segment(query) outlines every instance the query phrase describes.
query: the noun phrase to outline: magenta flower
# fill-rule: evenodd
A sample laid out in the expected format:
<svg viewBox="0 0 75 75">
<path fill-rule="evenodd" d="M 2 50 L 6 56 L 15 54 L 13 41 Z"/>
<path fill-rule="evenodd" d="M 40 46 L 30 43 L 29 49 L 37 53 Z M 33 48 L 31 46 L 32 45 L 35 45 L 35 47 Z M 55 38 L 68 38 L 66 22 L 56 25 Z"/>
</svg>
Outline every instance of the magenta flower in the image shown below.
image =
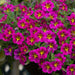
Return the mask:
<svg viewBox="0 0 75 75">
<path fill-rule="evenodd" d="M 58 57 L 54 59 L 60 61 L 62 62 L 60 63 L 64 63 L 66 61 L 66 57 L 64 57 L 64 55 L 60 53 L 56 54 L 55 53 L 55 57 Z"/>
<path fill-rule="evenodd" d="M 3 9 L 4 11 L 9 12 L 9 11 L 13 12 L 14 10 L 14 5 L 10 4 L 7 4 Z"/>
<path fill-rule="evenodd" d="M 49 31 L 44 32 L 46 33 L 45 39 L 45 43 L 46 42 L 50 40 L 52 40 L 56 38 L 56 34 L 53 32 L 49 30 Z"/>
<path fill-rule="evenodd" d="M 50 23 L 49 27 L 52 29 L 57 30 L 57 27 L 61 24 L 62 24 L 60 20 L 57 19 L 55 20 L 50 21 Z"/>
<path fill-rule="evenodd" d="M 56 71 L 61 69 L 62 68 L 62 64 L 61 61 L 60 61 L 56 60 L 58 61 L 53 61 L 52 64 L 53 71 Z"/>
<path fill-rule="evenodd" d="M 28 46 L 24 45 L 24 47 L 20 47 L 21 52 L 25 52 L 24 53 L 28 52 Z"/>
<path fill-rule="evenodd" d="M 71 25 L 75 25 L 75 13 L 72 13 L 69 17 L 68 15 L 68 20 L 69 20 Z"/>
<path fill-rule="evenodd" d="M 5 41 L 10 41 L 11 37 L 12 36 L 5 34 L 7 33 L 2 33 L 2 40 Z"/>
<path fill-rule="evenodd" d="M 31 50 L 29 53 L 29 60 L 32 62 L 39 63 L 40 59 L 39 61 L 38 55 L 36 50 Z"/>
<path fill-rule="evenodd" d="M 14 52 L 14 59 L 19 60 L 21 58 L 19 58 L 21 54 L 24 55 L 26 54 L 24 53 L 22 53 L 20 49 L 15 49 Z"/>
<path fill-rule="evenodd" d="M 42 66 L 42 71 L 45 73 L 49 73 L 49 74 L 53 72 L 52 63 L 47 61 L 43 63 Z"/>
<path fill-rule="evenodd" d="M 71 43 L 74 47 L 75 45 L 75 38 L 72 38 L 70 41 L 70 45 Z"/>
<path fill-rule="evenodd" d="M 48 1 L 43 2 L 42 5 L 42 10 L 47 11 L 52 11 L 54 7 L 54 3 L 50 1 L 46 0 Z"/>
<path fill-rule="evenodd" d="M 36 34 L 35 34 L 38 40 L 36 41 L 40 42 L 38 41 L 43 42 L 45 41 L 45 33 L 41 30 L 39 28 L 39 32 L 38 30 Z"/>
<path fill-rule="evenodd" d="M 65 2 L 67 0 L 58 0 L 61 2 Z"/>
<path fill-rule="evenodd" d="M 17 24 L 19 28 L 23 29 L 27 28 L 27 24 L 28 25 L 24 19 L 23 19 L 19 21 L 18 22 Z"/>
<path fill-rule="evenodd" d="M 72 44 L 64 43 L 61 47 L 61 52 L 65 55 L 71 54 L 72 52 Z"/>
<path fill-rule="evenodd" d="M 75 51 L 72 51 L 71 56 L 70 54 L 70 58 L 75 60 Z"/>
<path fill-rule="evenodd" d="M 66 30 L 61 30 L 60 32 L 59 30 L 57 34 L 59 39 L 63 39 L 63 37 L 66 41 L 67 37 L 69 37 L 70 33 Z"/>
<path fill-rule="evenodd" d="M 46 13 L 46 17 L 51 19 L 54 20 L 57 18 L 57 15 L 54 11 L 50 11 L 52 12 Z"/>
<path fill-rule="evenodd" d="M 37 37 L 33 35 L 31 35 L 26 38 L 26 42 L 28 45 L 32 45 L 32 47 L 35 43 L 36 41 L 37 43 Z"/>
<path fill-rule="evenodd" d="M 43 59 L 47 58 L 48 52 L 48 51 L 45 47 L 41 47 L 37 49 L 38 57 L 39 59 Z"/>
<path fill-rule="evenodd" d="M 55 49 L 56 51 L 58 46 L 55 40 L 51 40 L 47 42 L 48 46 L 47 48 L 49 51 L 54 53 Z"/>
<path fill-rule="evenodd" d="M 13 43 L 18 44 L 22 44 L 22 43 L 24 40 L 24 35 L 23 37 L 22 33 L 17 32 L 16 34 L 15 32 L 12 36 L 13 40 Z"/>
<path fill-rule="evenodd" d="M 12 35 L 14 32 L 15 34 L 15 32 L 12 27 L 10 27 L 6 29 L 5 32 L 7 35 Z"/>
<path fill-rule="evenodd" d="M 39 9 L 40 10 L 36 10 L 34 14 L 34 16 L 38 19 L 40 19 L 44 17 L 44 12 L 43 11 Z"/>
<path fill-rule="evenodd" d="M 66 11 L 69 9 L 67 9 L 67 5 L 64 3 L 60 4 L 59 8 L 60 6 L 59 11 L 60 9 Z"/>
<path fill-rule="evenodd" d="M 26 61 L 27 60 L 25 56 L 21 54 L 19 57 L 19 60 L 22 65 L 24 65 Z"/>
<path fill-rule="evenodd" d="M 24 5 L 20 5 L 20 11 L 21 9 L 22 13 L 26 13 L 27 11 L 27 7 Z"/>
<path fill-rule="evenodd" d="M 5 55 L 7 55 L 12 56 L 12 52 L 13 50 L 11 46 L 8 46 L 8 48 L 4 48 Z"/>
<path fill-rule="evenodd" d="M 67 75 L 75 75 L 75 64 L 72 64 L 66 67 L 68 68 L 66 69 L 67 71 Z"/>
<path fill-rule="evenodd" d="M 31 29 L 30 30 L 30 34 L 33 35 L 34 34 L 35 35 L 39 29 L 39 27 L 35 27 Z"/>
<path fill-rule="evenodd" d="M 70 36 L 71 40 L 73 38 L 75 38 L 75 27 L 71 27 L 68 31 L 70 32 Z"/>
</svg>

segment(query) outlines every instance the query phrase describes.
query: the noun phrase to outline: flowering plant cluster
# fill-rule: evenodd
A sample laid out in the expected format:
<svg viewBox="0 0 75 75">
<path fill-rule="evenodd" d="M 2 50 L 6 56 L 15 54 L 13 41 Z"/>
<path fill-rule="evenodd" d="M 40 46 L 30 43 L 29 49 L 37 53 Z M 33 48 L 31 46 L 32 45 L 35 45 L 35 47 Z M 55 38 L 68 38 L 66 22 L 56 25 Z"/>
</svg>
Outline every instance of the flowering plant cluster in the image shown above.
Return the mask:
<svg viewBox="0 0 75 75">
<path fill-rule="evenodd" d="M 15 4 L 8 3 L 1 6 L 0 7 L 0 42 L 3 50 L 6 56 L 9 56 L 14 57 L 15 60 L 19 60 L 21 64 L 26 65 L 24 64 L 28 62 L 32 62 L 37 63 L 44 73 L 55 74 L 56 72 L 61 70 L 63 74 L 64 75 L 75 75 L 75 39 L 75 9 L 71 9 L 69 8 L 66 0 L 44 0 L 46 1 L 35 4 L 31 7 L 26 6 L 25 3 L 23 3 L 17 4 L 17 1 L 15 6 Z"/>
</svg>

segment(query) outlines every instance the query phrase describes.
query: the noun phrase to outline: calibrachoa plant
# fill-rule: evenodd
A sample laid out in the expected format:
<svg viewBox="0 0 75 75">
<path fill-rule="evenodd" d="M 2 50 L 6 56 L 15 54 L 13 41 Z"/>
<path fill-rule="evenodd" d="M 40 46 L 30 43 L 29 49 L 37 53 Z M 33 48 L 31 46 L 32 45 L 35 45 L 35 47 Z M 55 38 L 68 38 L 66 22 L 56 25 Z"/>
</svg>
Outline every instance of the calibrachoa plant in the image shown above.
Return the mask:
<svg viewBox="0 0 75 75">
<path fill-rule="evenodd" d="M 75 75 L 75 11 L 74 7 L 70 9 L 70 8 L 68 5 L 68 1 L 66 0 L 45 0 L 44 2 L 36 3 L 32 4 L 33 2 L 28 5 L 23 2 L 19 4 L 16 2 L 15 4 L 11 2 L 9 3 L 3 4 L 5 5 L 0 6 L 0 41 L 2 49 L 7 57 L 8 56 L 9 56 L 15 59 L 15 60 L 19 60 L 20 63 L 24 65 L 27 63 L 32 62 L 37 63 L 44 73 L 52 74 L 53 75 L 57 75 L 58 70 L 59 71 L 62 71 L 62 74 L 65 75 Z"/>
</svg>

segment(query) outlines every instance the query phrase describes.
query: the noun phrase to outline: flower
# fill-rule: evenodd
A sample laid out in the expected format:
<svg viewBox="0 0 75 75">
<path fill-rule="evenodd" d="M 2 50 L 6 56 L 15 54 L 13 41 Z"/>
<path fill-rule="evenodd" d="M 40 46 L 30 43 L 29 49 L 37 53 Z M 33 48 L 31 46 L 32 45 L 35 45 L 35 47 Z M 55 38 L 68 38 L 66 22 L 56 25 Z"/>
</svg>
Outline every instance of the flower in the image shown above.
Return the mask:
<svg viewBox="0 0 75 75">
<path fill-rule="evenodd" d="M 72 51 L 71 56 L 70 54 L 70 58 L 75 60 L 75 51 Z"/>
<path fill-rule="evenodd" d="M 43 11 L 39 9 L 40 10 L 36 10 L 35 12 L 34 15 L 37 19 L 39 19 L 43 18 L 44 14 L 44 12 Z"/>
<path fill-rule="evenodd" d="M 58 46 L 55 40 L 51 40 L 47 42 L 48 46 L 47 48 L 49 51 L 54 53 L 55 49 L 56 51 Z"/>
<path fill-rule="evenodd" d="M 75 13 L 72 13 L 71 15 L 67 17 L 71 25 L 75 25 Z"/>
<path fill-rule="evenodd" d="M 26 57 L 25 56 L 21 54 L 19 57 L 19 60 L 22 65 L 24 65 L 26 61 Z"/>
<path fill-rule="evenodd" d="M 52 11 L 54 7 L 54 3 L 50 1 L 46 0 L 48 1 L 44 1 L 42 4 L 42 10 L 47 11 Z"/>
<path fill-rule="evenodd" d="M 48 52 L 48 51 L 45 47 L 41 47 L 37 49 L 38 57 L 39 59 L 43 59 L 47 58 Z"/>
<path fill-rule="evenodd" d="M 72 64 L 66 67 L 68 68 L 66 69 L 67 71 L 67 75 L 74 75 L 75 73 L 75 64 Z"/>
<path fill-rule="evenodd" d="M 55 53 L 55 57 L 58 57 L 54 59 L 60 61 L 62 62 L 60 63 L 64 63 L 66 61 L 66 57 L 64 57 L 64 55 L 60 53 L 56 54 Z"/>
<path fill-rule="evenodd" d="M 15 32 L 12 36 L 13 40 L 13 43 L 18 44 L 22 44 L 22 43 L 24 40 L 24 35 L 23 37 L 22 33 L 18 32 L 16 34 Z"/>
<path fill-rule="evenodd" d="M 31 35 L 26 38 L 26 42 L 28 45 L 32 45 L 32 47 L 35 43 L 36 41 L 37 43 L 37 37 L 33 35 Z"/>
<path fill-rule="evenodd" d="M 20 11 L 21 9 L 22 13 L 26 13 L 27 11 L 27 7 L 24 5 L 20 5 Z"/>
<path fill-rule="evenodd" d="M 53 61 L 52 64 L 53 71 L 56 71 L 61 69 L 62 68 L 62 64 L 61 61 L 60 61 L 56 60 L 58 61 Z"/>
<path fill-rule="evenodd" d="M 38 55 L 36 49 L 35 50 L 31 50 L 29 53 L 29 60 L 32 62 L 39 63 L 40 59 L 39 61 Z"/>
<path fill-rule="evenodd" d="M 45 42 L 47 42 L 47 41 L 55 39 L 56 37 L 55 33 L 49 30 L 49 31 L 44 32 L 46 33 L 45 38 Z"/>
<path fill-rule="evenodd" d="M 24 19 L 23 19 L 19 21 L 18 22 L 17 24 L 19 28 L 23 29 L 27 28 L 27 24 L 28 25 Z"/>
<path fill-rule="evenodd" d="M 43 63 L 42 66 L 42 71 L 45 73 L 49 73 L 49 74 L 53 72 L 52 63 L 48 61 L 47 61 Z"/>
<path fill-rule="evenodd" d="M 72 44 L 64 43 L 61 47 L 61 52 L 65 55 L 71 54 L 72 52 Z"/>
<path fill-rule="evenodd" d="M 64 30 L 58 31 L 58 33 L 57 34 L 59 39 L 63 39 L 64 37 L 65 40 L 69 37 L 70 33 L 66 30 L 62 29 Z"/>
<path fill-rule="evenodd" d="M 4 48 L 5 54 L 5 55 L 9 55 L 12 56 L 12 52 L 13 50 L 11 46 L 8 46 L 8 48 Z"/>
</svg>

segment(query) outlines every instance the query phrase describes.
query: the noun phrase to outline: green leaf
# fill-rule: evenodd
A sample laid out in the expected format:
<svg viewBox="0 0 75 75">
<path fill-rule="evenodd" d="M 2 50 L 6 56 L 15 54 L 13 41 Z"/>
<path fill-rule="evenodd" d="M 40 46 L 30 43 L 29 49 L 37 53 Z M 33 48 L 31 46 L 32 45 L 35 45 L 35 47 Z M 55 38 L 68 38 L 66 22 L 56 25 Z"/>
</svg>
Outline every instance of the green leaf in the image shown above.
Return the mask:
<svg viewBox="0 0 75 75">
<path fill-rule="evenodd" d="M 0 20 L 1 20 L 3 16 L 4 18 L 4 14 L 0 14 Z"/>
</svg>

